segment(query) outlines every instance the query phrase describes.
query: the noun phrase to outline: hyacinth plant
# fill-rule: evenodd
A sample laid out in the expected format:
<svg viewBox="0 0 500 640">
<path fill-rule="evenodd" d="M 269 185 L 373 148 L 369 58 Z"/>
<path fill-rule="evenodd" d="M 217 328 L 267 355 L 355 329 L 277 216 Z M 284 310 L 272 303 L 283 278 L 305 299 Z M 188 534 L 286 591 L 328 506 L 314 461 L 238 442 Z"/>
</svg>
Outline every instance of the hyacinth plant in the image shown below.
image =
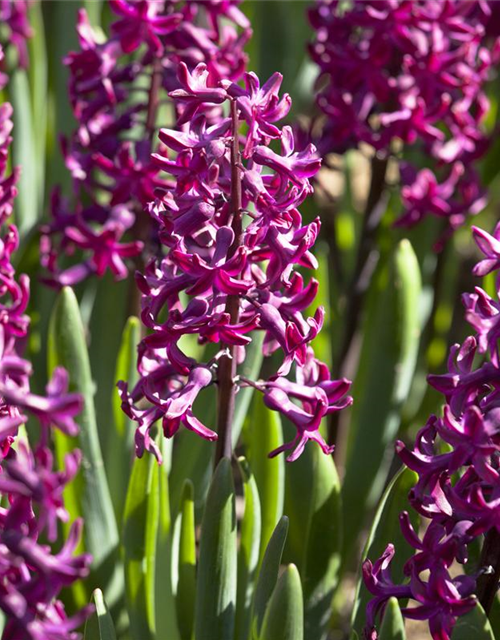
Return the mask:
<svg viewBox="0 0 500 640">
<path fill-rule="evenodd" d="M 383 556 L 373 565 L 369 559 L 363 564 L 363 576 L 367 587 L 374 596 L 367 609 L 366 638 L 378 638 L 374 628 L 375 618 L 392 596 L 417 602 L 417 606 L 404 606 L 401 612 L 409 618 L 428 621 L 432 639 L 449 638 L 457 618 L 472 610 L 479 600 L 486 612 L 490 612 L 497 597 L 500 569 L 500 541 L 498 517 L 498 382 L 498 302 L 477 286 L 474 293 L 463 295 L 466 319 L 476 332 L 461 344 L 454 345 L 450 352 L 447 374 L 429 376 L 429 383 L 444 395 L 445 401 L 441 416 L 432 415 L 417 435 L 413 449 L 399 440 L 396 444 L 396 451 L 406 466 L 418 474 L 418 481 L 408 494 L 410 506 L 429 521 L 422 538 L 412 525 L 407 510 L 400 514 L 401 533 L 415 552 L 404 564 L 404 573 L 410 580 L 404 585 L 392 584 L 390 564 L 395 552 L 394 544 L 388 544 Z M 474 238 L 484 256 L 472 271 L 477 277 L 495 273 L 495 288 L 498 296 L 499 242 L 500 229 L 498 224 L 493 235 L 473 226 Z M 453 565 L 467 567 L 475 542 L 484 535 L 479 562 L 468 571 L 450 571 Z M 427 579 L 421 576 L 428 570 Z"/>
<path fill-rule="evenodd" d="M 209 440 L 219 439 L 217 458 L 231 457 L 233 442 L 234 401 L 238 389 L 249 385 L 262 392 L 265 405 L 292 421 L 297 431 L 294 439 L 270 452 L 271 457 L 289 449 L 288 461 L 297 460 L 309 439 L 316 440 L 326 454 L 333 452 L 319 432 L 322 418 L 349 405 L 353 399 L 347 395 L 349 380 L 331 380 L 327 366 L 315 358 L 311 344 L 323 325 L 324 311 L 320 306 L 307 321 L 301 312 L 313 304 L 319 283 L 313 278 L 306 284 L 294 265 L 312 269 L 318 265 L 310 251 L 319 232 L 319 219 L 304 226 L 297 207 L 311 191 L 309 179 L 318 171 L 320 162 L 312 145 L 295 152 L 292 128 L 275 126 L 290 110 L 290 96 L 278 97 L 282 78 L 277 72 L 262 87 L 255 73 L 245 74 L 245 87 L 229 82 L 213 88 L 208 85 L 209 73 L 205 64 L 198 64 L 191 73 L 182 62 L 179 69 L 180 88 L 169 94 L 180 104 L 178 125 L 189 125 L 180 130 L 161 129 L 159 136 L 165 147 L 178 153 L 173 161 L 166 153 L 153 155 L 154 162 L 175 178 L 174 185 L 151 204 L 150 213 L 158 223 L 160 241 L 169 249 L 165 258 L 147 265 L 145 273 L 137 277 L 143 296 L 141 319 L 151 331 L 139 345 L 139 381 L 131 393 L 121 384 L 124 411 L 137 422 L 136 451 L 151 450 L 160 460 L 160 453 L 149 431 L 160 418 L 165 436 L 172 437 L 181 424 Z M 252 339 L 250 333 L 263 330 L 262 352 L 269 356 L 280 349 L 284 360 L 268 381 L 253 381 L 237 373 Z M 218 387 L 218 433 L 206 428 L 191 410 L 199 393 L 215 381 Z M 221 347 L 208 362 L 198 362 L 181 351 L 178 340 L 187 335 L 197 335 L 200 343 L 216 343 Z M 281 144 L 281 153 L 271 150 L 271 140 Z M 296 382 L 286 378 L 295 363 Z M 161 314 L 166 307 L 169 317 L 162 323 Z M 153 406 L 146 409 L 139 405 L 144 399 Z M 240 136 L 243 124 L 248 132 Z M 181 294 L 189 296 L 183 305 Z"/>
<path fill-rule="evenodd" d="M 497 85 L 499 15 L 494 1 L 255 2 L 250 0 L 93 0 L 49 2 L 0 0 L 0 265 L 1 297 L 0 534 L 0 631 L 4 640 L 351 640 L 500 639 L 498 588 L 500 566 L 498 472 L 498 344 L 500 237 L 496 208 L 500 185 L 496 134 L 500 96 Z"/>
<path fill-rule="evenodd" d="M 54 468 L 54 455 L 50 448 L 51 432 L 54 427 L 68 436 L 75 436 L 79 430 L 74 418 L 82 410 L 82 397 L 68 391 L 68 373 L 62 368 L 55 368 L 44 396 L 31 392 L 32 365 L 20 353 L 29 331 L 29 317 L 25 314 L 29 299 L 29 278 L 24 274 L 17 277 L 12 260 L 20 242 L 16 225 L 5 223 L 11 215 L 17 190 L 18 168 L 9 173 L 7 168 L 12 127 L 12 106 L 7 101 L 0 106 L 0 223 L 2 228 L 1 247 L 1 365 L 1 465 L 0 490 L 3 497 L 0 522 L 2 569 L 1 609 L 5 617 L 3 621 L 3 638 L 77 638 L 76 632 L 91 610 L 89 606 L 68 617 L 59 595 L 62 590 L 89 574 L 90 554 L 75 555 L 84 522 L 79 518 L 72 523 L 61 546 L 57 522 L 68 523 L 69 515 L 64 505 L 63 491 L 77 473 L 82 454 L 76 449 L 68 453 L 60 462 L 59 469 Z M 32 446 L 28 443 L 25 425 L 30 415 L 37 423 Z M 24 52 L 22 41 L 18 45 L 20 53 Z"/>
</svg>

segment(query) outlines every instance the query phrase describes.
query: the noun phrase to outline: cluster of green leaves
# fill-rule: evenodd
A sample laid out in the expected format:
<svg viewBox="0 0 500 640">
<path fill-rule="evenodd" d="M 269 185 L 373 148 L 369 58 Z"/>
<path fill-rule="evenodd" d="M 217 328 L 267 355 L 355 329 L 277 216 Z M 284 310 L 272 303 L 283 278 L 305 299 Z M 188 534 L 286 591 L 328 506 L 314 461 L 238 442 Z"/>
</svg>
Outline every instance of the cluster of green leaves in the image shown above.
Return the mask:
<svg viewBox="0 0 500 640">
<path fill-rule="evenodd" d="M 88 352 L 77 299 L 69 288 L 60 293 L 51 318 L 49 349 L 50 368 L 60 364 L 70 370 L 72 388 L 85 396 L 85 410 L 79 418 L 81 430 L 76 442 L 58 433 L 55 443 L 58 460 L 74 445 L 81 447 L 84 458 L 80 476 L 69 486 L 65 498 L 72 518 L 82 516 L 86 522 L 83 547 L 95 556 L 90 579 L 73 587 L 68 606 L 80 606 L 93 596 L 97 612 L 87 623 L 85 638 L 95 640 L 114 638 L 145 640 L 164 637 L 181 640 L 245 640 L 321 640 L 327 638 L 333 622 L 332 605 L 343 572 L 343 536 L 349 523 L 341 502 L 342 489 L 332 457 L 324 456 L 318 447 L 310 446 L 298 462 L 285 466 L 282 458 L 270 460 L 266 452 L 283 441 L 283 427 L 277 414 L 266 409 L 258 397 L 249 408 L 249 398 L 242 395 L 237 399 L 247 407 L 243 436 L 248 459 L 239 457 L 237 467 L 224 458 L 212 475 L 213 445 L 191 440 L 188 432 L 179 438 L 172 459 L 161 437 L 166 463 L 160 468 L 152 456 L 134 459 L 130 434 L 122 414 L 117 411 L 112 426 L 112 454 L 121 464 L 108 467 L 116 489 L 111 494 L 102 461 Z M 397 515 L 415 478 L 407 471 L 398 476 L 384 496 L 373 525 L 366 551 L 368 555 L 378 554 L 387 538 L 399 542 Z M 130 318 L 125 327 L 116 367 L 117 378 L 130 372 L 139 335 L 137 318 Z M 359 579 L 353 617 L 353 632 L 361 632 L 367 595 Z M 412 260 L 398 258 L 411 249 L 404 242 L 397 250 L 391 269 L 407 268 Z M 202 444 L 180 457 L 185 442 Z M 259 357 L 249 358 L 246 363 L 259 368 Z M 211 476 L 207 489 L 195 485 Z M 183 480 L 179 493 L 174 483 L 182 474 Z"/>
</svg>

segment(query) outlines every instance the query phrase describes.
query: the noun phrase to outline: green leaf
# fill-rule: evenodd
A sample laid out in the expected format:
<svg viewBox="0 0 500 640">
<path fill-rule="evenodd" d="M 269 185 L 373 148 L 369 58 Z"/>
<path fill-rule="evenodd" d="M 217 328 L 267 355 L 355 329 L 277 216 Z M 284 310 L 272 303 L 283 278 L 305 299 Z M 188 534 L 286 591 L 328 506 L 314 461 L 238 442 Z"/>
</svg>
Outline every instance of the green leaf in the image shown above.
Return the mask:
<svg viewBox="0 0 500 640">
<path fill-rule="evenodd" d="M 361 558 L 360 569 L 363 561 L 367 558 L 374 562 L 381 556 L 389 542 L 393 543 L 395 547 L 395 555 L 391 563 L 391 573 L 395 582 L 404 581 L 403 566 L 414 551 L 405 539 L 401 531 L 399 523 L 399 515 L 408 508 L 408 493 L 418 480 L 417 474 L 409 469 L 403 468 L 396 475 L 388 486 L 379 504 Z M 360 572 L 357 585 L 351 621 L 353 630 L 362 638 L 365 620 L 365 612 L 367 603 L 372 597 L 365 586 Z M 414 528 L 418 531 L 419 519 L 417 514 L 411 511 L 410 516 Z"/>
<path fill-rule="evenodd" d="M 348 561 L 367 511 L 375 505 L 380 496 L 393 454 L 393 441 L 401 421 L 401 407 L 409 392 L 418 352 L 420 330 L 419 307 L 421 284 L 419 265 L 409 241 L 404 239 L 397 246 L 389 263 L 381 266 L 372 284 L 367 305 L 359 367 L 352 394 L 354 398 L 345 465 L 346 472 L 342 488 L 342 497 L 344 509 L 344 548 L 343 561 Z"/>
<path fill-rule="evenodd" d="M 197 513 L 202 512 L 211 478 L 214 452 L 215 452 L 214 443 L 206 440 L 191 431 L 183 429 L 176 436 L 176 454 L 172 462 L 172 467 L 169 478 L 170 492 L 170 503 L 172 507 L 172 515 L 174 519 L 180 502 L 185 479 L 190 478 L 195 488 L 195 505 Z M 194 415 L 202 416 L 202 422 L 211 429 L 215 427 L 216 389 L 210 388 L 205 391 L 207 398 L 200 409 L 200 403 L 194 405 Z"/>
<path fill-rule="evenodd" d="M 127 609 L 130 620 L 130 629 L 133 640 L 151 640 L 156 637 L 155 624 L 155 557 L 157 541 L 159 513 L 159 488 L 158 483 L 159 469 L 154 456 L 148 455 L 142 458 L 136 458 L 133 466 L 126 498 L 123 528 L 123 542 L 125 577 L 125 592 Z"/>
<path fill-rule="evenodd" d="M 95 613 L 86 621 L 84 636 L 84 640 L 117 640 L 116 634 L 112 618 L 110 614 L 101 589 L 96 589 L 93 593 L 93 598 L 95 606 Z"/>
<path fill-rule="evenodd" d="M 137 361 L 137 348 L 140 338 L 140 321 L 136 316 L 130 316 L 127 321 L 122 335 L 121 344 L 116 365 L 114 379 L 117 381 L 122 380 L 128 382 L 130 390 L 134 387 L 138 379 L 138 374 L 136 365 Z M 118 393 L 113 393 L 112 400 L 116 431 L 120 437 L 132 433 L 132 436 L 128 435 L 132 443 L 133 440 L 133 430 L 130 429 L 130 423 L 134 424 L 125 414 L 121 408 L 121 401 Z"/>
<path fill-rule="evenodd" d="M 87 11 L 91 25 L 94 27 L 99 27 L 101 22 L 102 0 L 83 0 L 85 9 Z"/>
<path fill-rule="evenodd" d="M 195 640 L 233 640 L 234 633 L 237 580 L 237 533 L 234 486 L 230 461 L 224 457 L 218 465 L 213 477 L 208 494 L 202 521 L 196 595 L 195 620 Z"/>
<path fill-rule="evenodd" d="M 28 40 L 29 57 L 32 62 L 29 66 L 28 71 L 32 103 L 31 107 L 34 133 L 34 145 L 36 149 L 36 158 L 35 165 L 37 173 L 37 209 L 42 216 L 44 201 L 46 159 L 45 154 L 47 131 L 47 104 L 48 82 L 48 65 L 45 32 L 41 0 L 37 0 L 29 5 L 29 22 L 33 30 L 33 35 Z"/>
<path fill-rule="evenodd" d="M 38 174 L 37 163 L 38 157 L 35 142 L 35 136 L 31 106 L 31 94 L 27 71 L 18 67 L 12 72 L 7 88 L 9 100 L 13 108 L 13 143 L 12 148 L 13 158 L 13 165 L 22 168 L 18 185 L 18 194 L 16 198 L 14 207 L 15 219 L 21 238 L 24 238 L 29 231 L 34 228 L 40 215 L 38 191 Z"/>
<path fill-rule="evenodd" d="M 194 609 L 196 593 L 196 546 L 194 500 L 194 489 L 190 480 L 186 480 L 182 497 L 180 513 L 178 517 L 180 521 L 178 565 L 178 577 L 176 599 L 176 607 L 178 624 L 182 640 L 191 640 L 193 631 Z"/>
<path fill-rule="evenodd" d="M 397 598 L 391 597 L 387 603 L 384 613 L 383 619 L 379 635 L 379 640 L 406 640 L 404 621 Z"/>
<path fill-rule="evenodd" d="M 112 425 L 115 408 L 111 399 L 118 396 L 118 391 L 116 387 L 115 369 L 122 344 L 122 332 L 125 328 L 126 306 L 129 282 L 125 280 L 116 283 L 113 275 L 109 272 L 103 278 L 98 279 L 90 320 L 88 325 L 89 337 L 89 356 L 96 387 L 96 392 L 94 401 L 100 424 Z M 114 441 L 109 438 L 109 433 L 114 430 L 109 428 L 101 433 L 101 444 L 106 462 L 116 453 Z M 112 317 L 114 322 L 109 322 Z"/>
<path fill-rule="evenodd" d="M 263 352 L 262 347 L 264 336 L 264 332 L 254 332 L 252 335 L 252 343 L 246 349 L 246 356 L 244 361 L 238 368 L 238 374 L 252 380 L 258 379 L 262 365 L 263 357 Z M 241 434 L 242 428 L 246 419 L 252 398 L 256 391 L 251 387 L 244 387 L 238 391 L 236 398 L 234 415 L 232 429 L 232 434 L 233 448 L 235 448 Z"/>
<path fill-rule="evenodd" d="M 169 479 L 168 474 L 171 462 L 173 441 L 162 437 L 159 444 L 163 459 L 163 463 L 159 469 L 160 503 L 160 510 L 156 559 L 156 602 L 161 604 L 156 609 L 156 628 L 161 631 L 162 637 L 172 640 L 181 640 L 178 628 L 172 579 L 173 548 L 172 540 L 171 513 L 169 499 Z"/>
<path fill-rule="evenodd" d="M 244 457 L 239 457 L 238 462 L 243 482 L 245 509 L 241 524 L 240 546 L 238 553 L 236 628 L 235 638 L 247 640 L 250 632 L 251 616 L 251 607 L 259 558 L 261 530 L 261 509 L 257 485 L 249 465 Z"/>
<path fill-rule="evenodd" d="M 491 609 L 488 615 L 489 620 L 494 634 L 496 638 L 500 638 L 500 599 L 498 593 L 493 602 Z"/>
<path fill-rule="evenodd" d="M 304 621 L 302 587 L 299 572 L 294 564 L 288 566 L 280 578 L 274 591 L 265 615 L 261 636 L 261 640 L 304 640 Z"/>
<path fill-rule="evenodd" d="M 296 95 L 301 103 L 311 101 L 313 95 L 303 96 L 298 80 L 299 75 L 305 56 L 306 44 L 311 36 L 311 27 L 306 17 L 306 13 L 309 3 L 305 0 L 297 0 L 293 2 L 262 2 L 258 0 L 247 0 L 243 6 L 243 10 L 250 20 L 254 32 L 253 36 L 247 46 L 252 71 L 256 71 L 258 76 L 267 80 L 275 70 L 276 60 L 280 60 L 280 70 L 284 75 L 283 91 L 289 91 L 294 97 L 294 108 L 299 107 L 295 102 Z M 275 25 L 280 25 L 280 30 L 276 30 Z"/>
<path fill-rule="evenodd" d="M 133 458 L 133 446 L 135 427 L 135 422 L 129 419 L 121 409 L 121 401 L 118 391 L 115 386 L 112 395 L 112 403 L 114 419 L 114 429 L 109 430 L 106 466 L 108 473 L 109 482 L 117 519 L 121 519 L 125 500 L 126 490 Z M 122 335 L 122 339 L 113 380 L 118 381 L 127 381 L 129 385 L 129 391 L 133 389 L 138 378 L 136 366 L 137 356 L 137 348 L 140 338 L 140 324 L 139 319 L 133 316 L 128 319 Z"/>
<path fill-rule="evenodd" d="M 479 602 L 470 612 L 463 616 L 459 617 L 452 634 L 452 640 L 495 640 L 495 636 L 492 629 L 490 622 L 484 610 Z"/>
<path fill-rule="evenodd" d="M 77 14 L 80 7 L 80 2 L 43 2 L 44 14 L 47 18 L 46 25 L 47 34 L 57 34 L 57 37 L 51 37 L 47 39 L 47 56 L 49 64 L 49 99 L 51 110 L 50 125 L 47 138 L 47 163 L 48 183 L 49 187 L 56 184 L 61 184 L 67 193 L 71 187 L 71 176 L 65 164 L 58 142 L 59 135 L 68 136 L 77 125 L 73 115 L 68 95 L 69 72 L 67 66 L 62 63 L 62 59 L 71 51 L 80 50 L 76 28 L 77 22 Z"/>
<path fill-rule="evenodd" d="M 309 447 L 313 460 L 313 491 L 310 497 L 310 512 L 307 524 L 307 531 L 302 572 L 304 587 L 305 625 L 305 635 L 308 640 L 323 639 L 327 637 L 333 594 L 338 584 L 341 559 L 342 529 L 342 514 L 340 496 L 340 484 L 333 458 L 324 454 L 317 445 Z"/>
<path fill-rule="evenodd" d="M 289 522 L 287 516 L 282 516 L 275 528 L 267 546 L 260 568 L 252 606 L 252 638 L 256 640 L 259 638 L 263 623 L 266 610 L 274 589 L 277 582 L 284 548 L 287 536 Z"/>
<path fill-rule="evenodd" d="M 51 319 L 49 335 L 49 372 L 57 366 L 63 366 L 69 373 L 69 389 L 82 394 L 84 401 L 84 406 L 77 419 L 80 429 L 76 442 L 59 432 L 55 433 L 55 444 L 58 463 L 62 466 L 64 454 L 76 444 L 80 447 L 83 457 L 79 478 L 70 486 L 70 499 L 67 505 L 73 518 L 83 516 L 85 521 L 85 547 L 93 556 L 93 571 L 103 570 L 104 575 L 100 578 L 107 581 L 116 577 L 119 570 L 117 562 L 118 533 L 101 453 L 93 401 L 93 385 L 83 327 L 80 316 L 77 299 L 70 288 L 64 287 L 59 295 Z"/>
<path fill-rule="evenodd" d="M 318 268 L 314 271 L 312 275 L 318 282 L 318 291 L 315 299 L 312 304 L 307 310 L 306 314 L 312 317 L 319 306 L 323 307 L 325 313 L 325 317 L 333 321 L 327 322 L 323 327 L 321 332 L 316 336 L 311 344 L 314 350 L 315 356 L 331 368 L 332 360 L 332 334 L 338 325 L 334 320 L 335 314 L 332 314 L 332 310 L 330 290 L 331 288 L 330 282 L 332 279 L 331 269 L 330 246 L 324 241 L 320 241 L 315 248 L 315 257 L 318 263 Z M 313 206 L 316 214 L 316 208 L 312 198 L 305 201 Z"/>
<path fill-rule="evenodd" d="M 267 456 L 271 451 L 283 444 L 283 435 L 280 417 L 278 413 L 270 410 L 264 405 L 261 394 L 256 394 L 253 401 L 249 417 L 245 426 L 244 440 L 247 446 L 249 464 L 255 477 L 260 499 L 262 528 L 260 547 L 260 558 L 262 558 L 273 531 L 283 512 L 285 485 L 285 463 L 282 455 L 271 459 Z"/>
</svg>

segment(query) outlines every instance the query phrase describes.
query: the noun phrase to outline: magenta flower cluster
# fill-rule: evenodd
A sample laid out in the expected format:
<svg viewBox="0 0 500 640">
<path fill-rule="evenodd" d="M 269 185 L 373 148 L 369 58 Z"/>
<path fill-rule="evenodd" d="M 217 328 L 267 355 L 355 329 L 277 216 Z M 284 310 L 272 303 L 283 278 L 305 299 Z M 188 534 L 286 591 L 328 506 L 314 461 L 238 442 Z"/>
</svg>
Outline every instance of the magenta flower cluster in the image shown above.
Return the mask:
<svg viewBox="0 0 500 640">
<path fill-rule="evenodd" d="M 447 374 L 429 376 L 429 383 L 443 394 L 446 400 L 442 417 L 432 416 L 417 435 L 413 451 L 400 442 L 395 446 L 402 461 L 420 477 L 409 495 L 410 504 L 421 515 L 430 520 L 422 540 L 413 528 L 406 512 L 401 513 L 400 522 L 403 534 L 416 553 L 404 565 L 409 582 L 403 585 L 395 585 L 390 578 L 390 563 L 395 552 L 393 545 L 389 544 L 384 554 L 374 565 L 367 559 L 363 568 L 365 583 L 375 598 L 368 604 L 366 637 L 371 640 L 377 637 L 374 627 L 376 617 L 391 596 L 416 601 L 416 606 L 406 606 L 401 610 L 406 617 L 428 621 L 433 640 L 449 640 L 456 619 L 474 607 L 477 573 L 449 573 L 453 563 L 464 564 L 468 561 L 468 548 L 478 537 L 493 529 L 500 531 L 500 473 L 499 464 L 500 442 L 499 422 L 500 416 L 500 369 L 498 355 L 498 342 L 500 331 L 500 223 L 492 235 L 473 226 L 474 239 L 485 256 L 473 270 L 477 277 L 497 272 L 496 286 L 497 298 L 493 299 L 481 288 L 463 296 L 467 319 L 477 333 L 451 349 Z M 477 364 L 478 354 L 484 354 L 489 357 Z M 424 571 L 430 572 L 427 580 L 422 577 Z"/>
<path fill-rule="evenodd" d="M 346 7 L 337 0 L 318 0 L 309 15 L 316 34 L 310 48 L 311 57 L 319 67 L 317 104 L 322 114 L 319 119 L 323 124 L 318 145 L 323 156 L 331 152 L 341 153 L 363 142 L 370 144 L 380 153 L 399 156 L 403 212 L 397 223 L 406 226 L 415 224 L 429 214 L 443 218 L 452 230 L 462 224 L 467 215 L 478 213 L 486 204 L 485 194 L 473 165 L 486 152 L 488 141 L 482 127 L 489 105 L 484 88 L 493 66 L 499 59 L 500 47 L 487 30 L 491 8 L 489 2 L 386 0 L 355 0 Z"/>
<path fill-rule="evenodd" d="M 169 92 L 179 87 L 176 72 L 181 61 L 191 69 L 199 63 L 206 64 L 212 83 L 222 78 L 237 79 L 243 72 L 246 60 L 243 48 L 251 33 L 247 19 L 237 7 L 238 0 L 207 0 L 200 2 L 164 0 L 110 0 L 110 6 L 117 16 L 110 28 L 110 35 L 102 41 L 90 25 L 85 10 L 80 10 L 77 27 L 81 50 L 70 54 L 64 59 L 70 73 L 70 99 L 78 127 L 70 139 L 63 142 L 65 161 L 73 179 L 75 198 L 69 203 L 56 192 L 53 197 L 52 220 L 43 230 L 41 249 L 43 263 L 48 272 L 47 281 L 56 286 L 76 284 L 92 274 L 101 276 L 109 269 L 118 280 L 128 276 L 127 259 L 138 257 L 142 249 L 147 255 L 156 254 L 158 243 L 155 226 L 151 226 L 144 207 L 154 199 L 154 189 L 168 186 L 151 154 L 157 141 L 156 124 L 158 112 L 165 113 Z"/>
<path fill-rule="evenodd" d="M 17 279 L 10 258 L 19 245 L 16 226 L 3 226 L 13 210 L 18 170 L 9 175 L 6 170 L 12 127 L 10 103 L 0 105 L 0 226 L 4 228 L 0 241 L 0 491 L 3 499 L 0 511 L 0 608 L 6 616 L 6 625 L 2 636 L 3 640 L 75 640 L 81 636 L 73 631 L 79 627 L 89 612 L 88 607 L 69 619 L 58 596 L 62 588 L 87 575 L 90 562 L 89 555 L 73 556 L 82 528 L 82 521 L 73 522 L 67 541 L 56 553 L 51 546 L 58 539 L 58 521 L 66 522 L 69 516 L 65 509 L 62 494 L 66 485 L 77 473 L 80 462 L 80 451 L 74 451 L 66 456 L 64 470 L 53 471 L 53 457 L 49 447 L 49 429 L 54 426 L 72 437 L 79 432 L 73 417 L 83 408 L 80 395 L 67 392 L 68 376 L 64 369 L 56 368 L 44 396 L 38 395 L 30 391 L 31 364 L 21 356 L 28 333 L 29 319 L 25 312 L 29 299 L 29 278 L 23 274 Z M 23 438 L 18 438 L 20 428 L 28 419 L 28 414 L 40 423 L 40 438 L 34 449 L 30 449 Z M 39 542 L 42 537 L 51 544 Z"/>
<path fill-rule="evenodd" d="M 282 78 L 277 72 L 262 86 L 254 73 L 245 73 L 243 87 L 229 80 L 212 81 L 208 67 L 202 62 L 192 72 L 181 62 L 178 77 L 180 88 L 170 92 L 179 114 L 178 130 L 162 129 L 159 134 L 164 147 L 152 157 L 156 166 L 173 176 L 169 187 L 157 190 L 158 197 L 148 208 L 156 223 L 160 240 L 167 253 L 160 260 L 152 260 L 137 280 L 142 293 L 142 320 L 149 332 L 139 347 L 139 382 L 129 394 L 126 383 L 120 383 L 124 411 L 137 422 L 136 445 L 138 456 L 146 449 L 161 456 L 149 434 L 152 424 L 161 419 L 165 436 L 172 436 L 181 424 L 208 439 L 215 439 L 218 435 L 196 417 L 193 406 L 199 392 L 218 381 L 218 362 L 229 351 L 240 364 L 255 331 L 264 331 L 263 355 L 269 356 L 281 349 L 282 361 L 275 375 L 265 383 L 236 378 L 238 387 L 252 385 L 264 394 L 265 405 L 285 415 L 298 429 L 295 438 L 270 454 L 291 450 L 288 460 L 297 459 L 309 439 L 317 441 L 325 452 L 332 452 L 318 431 L 322 418 L 350 404 L 348 380 L 331 380 L 327 367 L 315 358 L 311 343 L 323 325 L 323 308 L 317 309 L 311 318 L 303 315 L 314 302 L 319 283 L 313 278 L 306 284 L 298 269 L 314 269 L 317 263 L 311 251 L 321 226 L 318 218 L 305 225 L 297 208 L 312 191 L 310 180 L 319 170 L 320 162 L 312 145 L 296 151 L 291 127 L 275 124 L 289 113 L 291 97 L 278 95 Z M 217 343 L 222 349 L 207 363 L 198 363 L 184 353 L 178 340 L 184 335 L 196 335 L 202 344 Z M 285 378 L 295 364 L 295 383 Z"/>
<path fill-rule="evenodd" d="M 0 25 L 2 25 L 3 33 L 6 41 L 0 40 L 0 45 L 5 49 L 11 45 L 16 49 L 18 58 L 19 65 L 23 68 L 27 68 L 29 61 L 27 42 L 32 35 L 32 29 L 30 25 L 28 15 L 30 0 L 0 0 Z M 2 75 L 0 72 L 0 85 Z"/>
</svg>

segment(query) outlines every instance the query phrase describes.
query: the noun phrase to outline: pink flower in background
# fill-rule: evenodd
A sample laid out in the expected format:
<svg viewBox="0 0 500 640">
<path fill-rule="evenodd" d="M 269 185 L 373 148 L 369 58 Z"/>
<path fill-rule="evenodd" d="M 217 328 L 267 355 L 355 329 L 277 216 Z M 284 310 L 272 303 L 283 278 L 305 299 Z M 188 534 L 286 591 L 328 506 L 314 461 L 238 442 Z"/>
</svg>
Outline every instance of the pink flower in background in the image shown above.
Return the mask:
<svg viewBox="0 0 500 640">
<path fill-rule="evenodd" d="M 483 125 L 489 104 L 485 89 L 493 67 L 498 59 L 499 47 L 492 35 L 499 36 L 494 21 L 490 21 L 491 4 L 487 2 L 447 2 L 395 0 L 356 0 L 344 9 L 338 0 L 318 0 L 308 14 L 316 34 L 309 48 L 312 59 L 319 67 L 317 105 L 321 113 L 317 122 L 322 124 L 317 143 L 322 156 L 332 152 L 340 153 L 366 142 L 379 152 L 390 156 L 403 143 L 401 174 L 403 209 L 398 225 L 411 226 L 430 214 L 446 219 L 452 229 L 463 224 L 468 215 L 478 213 L 486 204 L 485 192 L 471 162 L 483 156 L 489 144 Z M 412 168 L 404 161 L 411 156 Z"/>
<path fill-rule="evenodd" d="M 184 97 L 183 106 L 185 120 L 192 118 L 196 110 L 196 94 L 203 90 L 209 77 L 211 87 L 221 79 L 238 80 L 243 73 L 246 62 L 243 46 L 251 33 L 247 19 L 237 7 L 238 0 L 193 2 L 164 0 L 111 0 L 110 5 L 117 18 L 111 23 L 110 34 L 103 41 L 95 33 L 84 10 L 80 10 L 77 27 L 81 50 L 69 53 L 65 60 L 70 72 L 70 101 L 78 125 L 72 136 L 62 142 L 66 165 L 73 178 L 75 197 L 71 203 L 63 202 L 57 195 L 53 198 L 52 221 L 42 227 L 41 251 L 43 264 L 48 273 L 44 280 L 52 286 L 74 285 L 92 275 L 100 277 L 110 270 L 118 280 L 126 277 L 141 255 L 156 255 L 158 244 L 157 229 L 145 211 L 158 188 L 168 189 L 171 181 L 163 175 L 161 163 L 152 152 L 162 150 L 163 141 L 158 142 L 156 124 L 158 110 L 170 92 L 180 91 Z M 224 101 L 226 92 L 221 88 L 210 88 L 207 97 Z M 179 110 L 181 101 L 174 103 Z M 179 64 L 182 72 L 177 75 Z"/>
</svg>

